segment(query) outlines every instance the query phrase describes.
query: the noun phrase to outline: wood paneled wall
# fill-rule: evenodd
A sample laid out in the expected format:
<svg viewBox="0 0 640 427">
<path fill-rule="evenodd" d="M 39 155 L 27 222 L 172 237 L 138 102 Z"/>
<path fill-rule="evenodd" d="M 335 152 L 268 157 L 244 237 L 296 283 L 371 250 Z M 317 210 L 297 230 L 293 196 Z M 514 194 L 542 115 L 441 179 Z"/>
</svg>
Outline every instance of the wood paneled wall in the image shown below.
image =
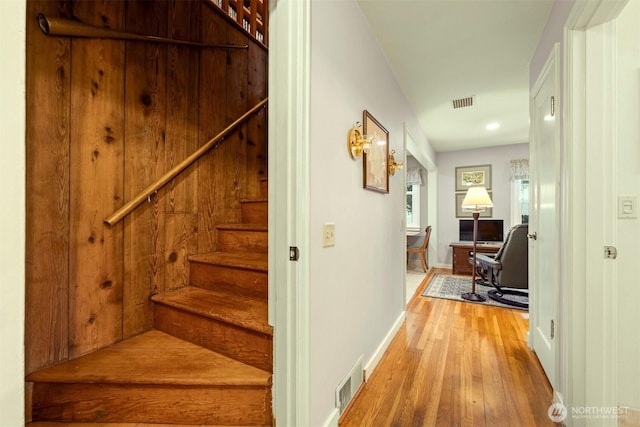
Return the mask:
<svg viewBox="0 0 640 427">
<path fill-rule="evenodd" d="M 219 149 L 211 151 L 114 227 L 103 225 L 104 219 L 267 95 L 267 51 L 206 1 L 140 0 L 80 1 L 29 0 L 27 14 L 27 242 L 26 373 L 78 356 L 152 328 L 151 295 L 186 286 L 188 279 L 187 255 L 214 250 L 215 224 L 239 222 L 239 199 L 258 195 L 258 178 L 266 175 L 266 110 L 262 110 L 223 142 Z M 249 44 L 249 50 L 202 49 L 142 42 L 44 36 L 37 25 L 36 14 L 77 19 L 85 23 L 142 34 L 213 43 Z"/>
</svg>

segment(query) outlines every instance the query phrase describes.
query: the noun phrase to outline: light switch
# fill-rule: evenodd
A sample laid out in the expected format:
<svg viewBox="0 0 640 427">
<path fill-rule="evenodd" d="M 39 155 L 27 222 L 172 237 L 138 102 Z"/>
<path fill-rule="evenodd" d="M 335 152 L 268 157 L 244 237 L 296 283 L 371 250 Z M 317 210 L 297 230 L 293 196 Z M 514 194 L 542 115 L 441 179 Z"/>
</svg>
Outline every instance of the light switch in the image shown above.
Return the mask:
<svg viewBox="0 0 640 427">
<path fill-rule="evenodd" d="M 335 246 L 335 223 L 324 223 L 322 228 L 323 238 L 322 236 L 323 247 L 330 247 Z"/>
<path fill-rule="evenodd" d="M 618 218 L 637 218 L 637 196 L 618 196 Z"/>
</svg>

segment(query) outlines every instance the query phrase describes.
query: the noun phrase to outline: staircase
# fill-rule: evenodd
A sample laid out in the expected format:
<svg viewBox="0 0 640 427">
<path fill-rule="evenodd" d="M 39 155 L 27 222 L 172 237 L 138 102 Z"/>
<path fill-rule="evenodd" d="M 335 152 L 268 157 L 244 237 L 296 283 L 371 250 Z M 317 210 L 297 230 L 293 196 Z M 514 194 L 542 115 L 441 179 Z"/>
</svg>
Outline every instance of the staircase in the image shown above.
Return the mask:
<svg viewBox="0 0 640 427">
<path fill-rule="evenodd" d="M 110 426 L 144 426 L 148 424 L 170 424 L 174 426 L 272 426 L 271 388 L 272 376 L 272 327 L 267 324 L 267 182 L 264 178 L 260 183 L 262 199 L 241 201 L 242 223 L 217 226 L 215 252 L 190 256 L 190 286 L 155 297 L 154 329 L 95 352 L 29 375 L 26 380 L 32 384 L 31 409 L 32 427 L 91 426 L 106 423 Z"/>
</svg>

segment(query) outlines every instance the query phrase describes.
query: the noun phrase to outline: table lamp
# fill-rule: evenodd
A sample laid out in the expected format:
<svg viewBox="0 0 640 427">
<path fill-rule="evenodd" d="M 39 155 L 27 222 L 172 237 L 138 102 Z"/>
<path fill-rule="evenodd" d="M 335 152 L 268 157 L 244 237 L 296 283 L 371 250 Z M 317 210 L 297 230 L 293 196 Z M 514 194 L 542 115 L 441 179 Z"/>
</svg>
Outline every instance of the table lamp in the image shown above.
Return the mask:
<svg viewBox="0 0 640 427">
<path fill-rule="evenodd" d="M 472 287 L 471 292 L 461 294 L 462 298 L 471 301 L 481 302 L 487 300 L 483 297 L 475 292 L 476 282 L 476 272 L 477 268 L 476 263 L 477 241 L 478 220 L 481 211 L 484 211 L 493 206 L 491 199 L 485 187 L 479 186 L 473 186 L 468 189 L 461 206 L 464 211 L 472 211 L 474 223 L 473 230 L 473 245 L 472 268 Z"/>
</svg>

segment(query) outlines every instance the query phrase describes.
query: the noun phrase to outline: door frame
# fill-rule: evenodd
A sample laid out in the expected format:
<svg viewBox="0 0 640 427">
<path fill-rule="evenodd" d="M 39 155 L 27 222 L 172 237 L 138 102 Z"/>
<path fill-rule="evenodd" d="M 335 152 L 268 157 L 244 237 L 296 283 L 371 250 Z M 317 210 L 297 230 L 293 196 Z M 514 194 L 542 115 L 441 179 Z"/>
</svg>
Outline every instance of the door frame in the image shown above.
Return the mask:
<svg viewBox="0 0 640 427">
<path fill-rule="evenodd" d="M 310 414 L 310 270 L 310 239 L 309 230 L 310 208 L 310 82 L 310 0 L 271 0 L 269 7 L 269 90 L 270 98 L 268 114 L 269 216 L 269 320 L 274 329 L 273 412 L 279 426 L 309 426 Z M 298 261 L 290 261 L 291 247 L 297 247 L 299 252 Z"/>
<path fill-rule="evenodd" d="M 0 196 L 5 206 L 0 231 L 4 247 L 0 250 L 2 257 L 2 269 L 0 273 L 0 320 L 5 326 L 1 327 L 0 368 L 0 411 L 3 423 L 10 426 L 23 426 L 25 422 L 25 269 L 26 239 L 26 104 L 26 30 L 27 8 L 26 1 L 0 2 L 0 37 L 11 41 L 5 48 L 0 50 L 0 61 L 3 65 L 0 69 L 0 92 L 4 95 L 0 111 L 4 120 L 0 123 L 0 132 L 5 140 L 0 149 L 3 161 L 0 172 L 1 182 L 6 183 L 0 190 Z"/>
<path fill-rule="evenodd" d="M 562 261 L 561 274 L 561 314 L 560 333 L 563 338 L 560 353 L 560 390 L 555 390 L 554 399 L 563 403 L 567 408 L 593 406 L 617 406 L 615 361 L 616 357 L 615 336 L 610 332 L 615 324 L 615 299 L 603 289 L 600 277 L 595 277 L 586 270 L 596 267 L 601 274 L 612 267 L 604 264 L 601 249 L 590 236 L 604 236 L 610 233 L 610 224 L 587 224 L 587 213 L 585 207 L 590 200 L 608 200 L 613 188 L 599 188 L 600 193 L 587 192 L 589 163 L 585 152 L 596 142 L 589 134 L 597 129 L 597 139 L 614 141 L 615 135 L 613 125 L 616 99 L 613 89 L 606 95 L 602 89 L 602 84 L 615 89 L 615 63 L 613 33 L 613 21 L 629 0 L 587 0 L 576 3 L 565 26 L 564 37 L 564 95 L 563 112 L 564 122 L 562 148 L 561 201 L 561 219 L 562 241 L 560 257 Z"/>
<path fill-rule="evenodd" d="M 408 149 L 408 143 L 414 139 L 413 134 L 408 127 L 406 123 L 404 123 L 404 129 L 402 141 L 402 148 L 403 156 L 402 161 L 404 166 L 402 169 L 403 189 L 406 189 L 407 185 L 407 176 L 408 168 L 407 163 Z M 401 282 L 403 293 L 403 300 L 405 309 L 402 311 L 405 311 L 408 304 L 407 299 L 407 287 L 406 283 L 407 279 L 407 268 L 403 269 L 402 282 Z M 401 236 L 404 240 L 402 247 L 405 247 L 407 242 L 406 231 L 407 226 L 406 217 L 406 208 L 404 207 L 405 199 L 402 200 L 403 217 L 402 222 L 405 232 L 403 236 Z M 408 254 L 405 249 L 404 254 L 405 260 L 404 265 L 408 265 Z"/>
</svg>

